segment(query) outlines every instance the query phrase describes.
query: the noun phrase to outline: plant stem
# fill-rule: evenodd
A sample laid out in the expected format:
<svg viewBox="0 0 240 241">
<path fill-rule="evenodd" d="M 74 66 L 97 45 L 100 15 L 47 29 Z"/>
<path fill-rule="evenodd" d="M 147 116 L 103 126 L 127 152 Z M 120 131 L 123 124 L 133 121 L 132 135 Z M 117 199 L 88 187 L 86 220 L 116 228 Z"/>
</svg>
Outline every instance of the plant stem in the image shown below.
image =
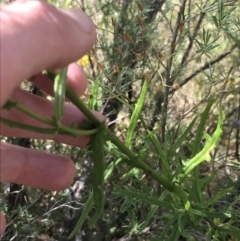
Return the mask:
<svg viewBox="0 0 240 241">
<path fill-rule="evenodd" d="M 68 87 L 66 89 L 66 94 L 67 96 L 74 104 L 88 119 L 90 121 L 95 125 L 97 126 L 100 125 L 101 121 L 89 110 L 74 92 Z"/>
<path fill-rule="evenodd" d="M 152 169 L 145 163 L 126 146 L 109 130 L 105 127 L 103 128 L 106 128 L 106 138 L 109 140 L 121 150 L 129 159 L 125 159 L 128 164 L 128 165 L 137 167 L 141 169 L 147 174 L 157 181 L 170 191 L 172 191 L 173 187 L 171 183 L 166 179 L 160 175 L 154 170 Z M 66 95 L 69 100 L 88 118 L 88 120 L 98 127 L 100 126 L 101 122 L 84 104 L 74 92 L 68 87 L 66 89 Z M 51 77 L 51 80 L 54 81 L 53 77 Z"/>
<path fill-rule="evenodd" d="M 15 108 L 29 116 L 39 121 L 48 125 L 56 127 L 56 135 L 58 131 L 68 133 L 74 136 L 86 135 L 90 135 L 96 133 L 98 128 L 96 128 L 89 130 L 79 130 L 75 128 L 66 126 L 58 122 L 57 124 L 54 120 L 53 120 L 46 118 L 36 113 L 12 99 L 9 99 L 7 102 L 6 106 L 10 106 L 10 108 Z M 5 119 L 1 118 L 4 123 L 10 126 L 15 127 L 19 127 L 18 123 L 10 120 L 9 121 Z M 30 126 L 29 129 L 33 130 Z M 28 129 L 26 127 L 26 125 L 24 129 Z M 38 129 L 40 129 L 36 127 L 36 131 Z M 19 123 L 20 125 L 22 124 L 20 123 Z"/>
<path fill-rule="evenodd" d="M 69 100 L 87 117 L 89 121 L 93 123 L 94 125 L 99 126 L 101 122 L 100 121 L 84 104 L 79 98 L 80 97 L 76 95 L 72 89 L 67 86 L 66 87 L 66 95 Z M 56 76 L 55 72 L 51 70 L 47 70 L 47 75 L 54 84 L 54 81 Z"/>
<path fill-rule="evenodd" d="M 111 131 L 107 129 L 106 133 L 107 139 L 108 139 L 122 151 L 129 159 L 124 160 L 131 166 L 133 165 L 136 167 L 141 169 L 147 174 L 157 181 L 170 191 L 174 190 L 173 189 L 173 187 L 171 183 L 165 178 L 160 175 L 154 170 L 145 163 L 133 152 L 120 141 Z"/>
</svg>

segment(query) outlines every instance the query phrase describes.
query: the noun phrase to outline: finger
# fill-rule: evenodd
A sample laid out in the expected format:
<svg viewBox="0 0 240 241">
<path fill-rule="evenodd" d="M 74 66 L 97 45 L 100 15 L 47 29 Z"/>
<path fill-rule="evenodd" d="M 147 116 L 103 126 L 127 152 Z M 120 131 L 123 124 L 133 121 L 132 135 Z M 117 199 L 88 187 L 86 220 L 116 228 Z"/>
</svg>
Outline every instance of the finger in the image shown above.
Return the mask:
<svg viewBox="0 0 240 241">
<path fill-rule="evenodd" d="M 4 86 L 4 92 L 1 87 L 0 100 L 0 104 L 3 105 L 7 99 L 22 80 L 28 79 L 46 69 L 57 69 L 76 61 L 81 56 L 91 49 L 96 37 L 95 27 L 91 20 L 80 10 L 59 10 L 43 1 L 32 0 L 28 1 L 23 1 L 1 6 L 0 12 L 1 50 L 1 86 Z"/>
<path fill-rule="evenodd" d="M 0 153 L 1 159 L 0 166 L 1 164 L 0 173 L 0 180 L 5 182 L 14 183 L 31 186 L 31 187 L 54 191 L 61 190 L 67 187 L 72 181 L 74 177 L 75 173 L 75 167 L 73 162 L 68 158 L 30 149 L 12 145 L 5 143 L 0 143 Z"/>
<path fill-rule="evenodd" d="M 6 225 L 6 221 L 5 217 L 1 212 L 0 215 L 0 235 L 4 235 L 3 234 L 5 230 Z"/>
<path fill-rule="evenodd" d="M 64 135 L 48 135 L 39 133 L 31 132 L 24 130 L 12 128 L 0 122 L 0 133 L 5 136 L 10 136 L 30 138 L 41 139 L 50 139 L 59 142 L 81 147 L 86 147 L 89 142 L 90 138 L 89 136 L 80 136 L 76 138 Z M 13 94 L 12 98 L 33 111 L 47 118 L 52 119 L 54 113 L 54 109 L 53 102 L 48 100 L 28 93 L 22 90 L 18 89 Z M 36 120 L 13 108 L 14 109 L 8 110 L 1 110 L 1 117 L 22 123 L 26 124 L 27 123 L 31 125 L 40 127 L 45 128 L 49 128 L 50 126 Z M 74 105 L 70 104 L 65 104 L 64 115 L 61 121 L 65 125 L 69 126 L 75 123 L 78 125 L 82 124 L 86 118 Z M 97 112 L 93 113 L 102 121 L 105 119 L 104 116 Z"/>
<path fill-rule="evenodd" d="M 68 65 L 67 80 L 67 85 L 79 96 L 81 96 L 86 91 L 87 85 L 87 80 L 85 74 L 83 70 L 80 66 L 75 63 Z M 43 74 L 39 74 L 30 79 L 37 87 L 44 91 L 48 94 L 52 96 L 54 95 L 53 90 L 53 82 L 49 79 L 47 75 Z"/>
</svg>

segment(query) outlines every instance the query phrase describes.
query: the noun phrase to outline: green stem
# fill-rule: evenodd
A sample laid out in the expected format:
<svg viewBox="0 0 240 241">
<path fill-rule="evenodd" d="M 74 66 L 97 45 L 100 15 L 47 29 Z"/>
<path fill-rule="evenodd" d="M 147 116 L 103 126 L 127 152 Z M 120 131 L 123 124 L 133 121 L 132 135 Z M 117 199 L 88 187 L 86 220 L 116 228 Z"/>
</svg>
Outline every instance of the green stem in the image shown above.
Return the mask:
<svg viewBox="0 0 240 241">
<path fill-rule="evenodd" d="M 94 125 L 99 126 L 101 122 L 100 121 L 84 104 L 79 98 L 80 97 L 76 95 L 73 90 L 71 90 L 67 85 L 66 88 L 66 95 L 69 100 L 87 117 L 89 121 L 93 123 Z M 47 75 L 54 84 L 54 81 L 56 76 L 55 72 L 51 70 L 47 70 Z"/>
<path fill-rule="evenodd" d="M 131 166 L 133 165 L 141 169 L 147 174 L 157 181 L 170 191 L 172 191 L 173 187 L 171 183 L 166 179 L 160 175 L 154 170 L 152 169 L 145 163 L 127 147 L 109 130 L 105 126 L 106 130 L 106 138 L 109 140 L 123 152 L 129 159 L 130 160 L 126 159 L 126 162 Z M 66 95 L 69 100 L 87 117 L 89 121 L 91 121 L 94 125 L 99 126 L 101 122 L 84 104 L 74 92 L 68 87 L 66 89 Z M 52 81 L 54 81 L 52 77 Z"/>
<path fill-rule="evenodd" d="M 173 189 L 173 187 L 171 183 L 165 178 L 160 175 L 154 170 L 151 168 L 145 163 L 127 147 L 109 130 L 107 130 L 106 133 L 107 139 L 108 139 L 122 151 L 129 159 L 124 160 L 131 166 L 133 165 L 136 167 L 141 169 L 147 174 L 157 181 L 170 191 L 174 190 Z"/>
<path fill-rule="evenodd" d="M 57 134 L 58 130 L 62 130 L 59 132 L 65 132 L 70 134 L 74 136 L 83 135 L 89 135 L 93 134 L 97 132 L 98 128 L 96 128 L 89 130 L 79 130 L 75 128 L 66 126 L 60 123 L 57 123 L 57 127 L 55 121 L 44 117 L 32 111 L 26 107 L 17 102 L 12 99 L 10 99 L 6 102 L 8 103 L 4 106 L 8 106 L 5 108 L 15 108 L 29 116 L 39 121 L 48 125 L 56 127 L 56 132 Z M 9 120 L 9 121 L 3 118 L 1 118 L 4 123 L 12 127 L 20 127 L 21 123 L 13 122 L 15 121 Z M 25 127 L 24 129 L 26 130 L 27 128 Z"/>
<path fill-rule="evenodd" d="M 80 130 L 66 126 L 60 123 L 58 125 L 59 129 L 60 129 L 71 134 L 75 136 L 90 135 L 95 134 L 98 130 L 98 128 L 94 128 L 90 130 Z"/>
<path fill-rule="evenodd" d="M 56 133 L 60 132 L 65 132 L 75 136 L 80 135 L 90 135 L 96 133 L 101 122 L 84 104 L 79 98 L 71 89 L 67 87 L 66 92 L 67 97 L 75 104 L 78 108 L 97 128 L 90 130 L 76 130 L 75 128 L 66 126 L 60 123 L 53 120 L 48 119 L 32 111 L 14 100 L 10 99 L 5 106 L 6 109 L 15 108 L 19 110 L 29 116 L 39 121 L 48 125 L 56 127 Z M 126 146 L 109 130 L 105 126 L 102 128 L 106 128 L 106 137 L 124 153 L 129 159 L 126 159 L 126 162 L 131 166 L 133 165 L 143 170 L 147 174 L 157 181 L 170 191 L 172 191 L 173 187 L 168 180 L 161 176 L 156 171 L 152 169 L 145 163 Z M 17 127 L 19 123 L 9 120 L 1 120 L 13 127 Z M 50 129 L 49 132 L 51 132 L 54 130 Z M 26 126 L 23 127 L 26 129 Z M 40 129 L 37 131 L 41 131 Z"/>
<path fill-rule="evenodd" d="M 32 111 L 23 105 L 12 99 L 8 99 L 7 104 L 6 102 L 6 106 L 10 105 L 10 108 L 14 108 L 13 107 L 19 110 L 29 116 L 41 122 L 49 125 L 53 125 L 53 121 L 42 116 Z M 8 107 L 5 108 L 8 109 Z"/>
<path fill-rule="evenodd" d="M 88 119 L 90 121 L 95 125 L 97 126 L 100 125 L 101 121 L 89 110 L 87 106 L 84 105 L 84 104 L 74 92 L 68 87 L 66 89 L 66 94 L 69 100 L 70 99 L 74 104 Z"/>
</svg>

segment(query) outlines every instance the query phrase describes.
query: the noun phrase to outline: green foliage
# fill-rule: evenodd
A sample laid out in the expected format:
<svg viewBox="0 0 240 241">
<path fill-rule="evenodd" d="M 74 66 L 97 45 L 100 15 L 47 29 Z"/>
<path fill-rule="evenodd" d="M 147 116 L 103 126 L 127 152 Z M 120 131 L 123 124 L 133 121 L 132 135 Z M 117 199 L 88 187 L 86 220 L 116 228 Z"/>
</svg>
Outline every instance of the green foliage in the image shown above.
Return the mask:
<svg viewBox="0 0 240 241">
<path fill-rule="evenodd" d="M 195 39 L 198 50 L 197 49 L 196 53 L 200 53 L 201 55 L 204 54 L 209 57 L 210 57 L 209 52 L 213 49 L 217 47 L 218 45 L 214 43 L 221 37 L 219 36 L 210 42 L 209 42 L 211 37 L 211 33 L 210 32 L 205 30 L 205 28 L 203 28 L 203 31 L 202 42 L 198 41 L 200 40 Z"/>
<path fill-rule="evenodd" d="M 4 123 L 34 131 L 65 134 L 75 136 L 90 134 L 89 150 L 85 151 L 63 145 L 46 142 L 33 141 L 32 146 L 46 151 L 49 144 L 52 152 L 67 155 L 75 161 L 79 173 L 72 187 L 77 182 L 79 177 L 85 176 L 84 189 L 72 192 L 82 194 L 73 200 L 82 204 L 78 207 L 70 201 L 70 188 L 55 196 L 52 194 L 40 195 L 39 206 L 36 210 L 29 208 L 24 212 L 22 207 L 14 210 L 14 214 L 21 214 L 23 218 L 16 219 L 16 230 L 21 233 L 32 232 L 36 237 L 44 233 L 45 227 L 52 228 L 56 240 L 74 239 L 75 235 L 84 230 L 83 240 L 115 240 L 135 238 L 141 240 L 236 240 L 240 237 L 239 202 L 239 130 L 232 128 L 231 121 L 239 119 L 240 106 L 239 49 L 239 6 L 238 2 L 211 1 L 206 3 L 185 1 L 92 1 L 51 1 L 58 7 L 82 7 L 95 21 L 98 31 L 98 39 L 94 50 L 89 53 L 89 66 L 82 66 L 86 70 L 89 81 L 88 97 L 82 100 L 64 84 L 65 69 L 56 77 L 54 73 L 48 72 L 48 76 L 54 81 L 55 103 L 55 119 L 48 120 L 16 103 L 8 102 L 8 107 L 15 108 L 53 127 L 43 130 L 2 119 Z M 80 126 L 65 126 L 57 121 L 62 115 L 65 92 L 68 99 L 87 116 L 88 121 Z M 57 205 L 59 201 L 59 206 L 66 204 L 66 214 L 73 208 L 77 209 L 73 219 L 58 210 L 45 211 L 51 209 L 48 204 Z M 103 112 L 109 119 L 109 129 L 93 115 L 89 108 Z M 41 226 L 24 227 L 33 220 L 33 215 L 42 217 Z M 30 189 L 28 197 L 34 196 L 34 191 Z M 64 225 L 59 229 L 60 218 Z M 71 223 L 70 227 L 66 228 L 66 223 Z M 43 209 L 45 217 L 40 216 Z M 10 214 L 9 220 L 15 219 Z M 10 224 L 9 230 L 15 225 Z M 34 201 L 29 201 L 35 206 Z"/>
<path fill-rule="evenodd" d="M 105 160 L 104 150 L 105 140 L 105 131 L 106 127 L 104 122 L 103 121 L 100 125 L 98 132 L 91 138 L 90 144 L 90 148 L 92 151 L 92 160 L 94 164 L 92 175 L 93 177 L 93 196 L 96 210 L 93 217 L 92 218 L 91 222 L 90 227 L 93 227 L 101 216 L 103 212 L 104 208 L 104 195 L 103 191 L 104 185 Z"/>
<path fill-rule="evenodd" d="M 55 103 L 54 109 L 55 113 L 53 118 L 56 122 L 58 125 L 58 123 L 62 117 L 64 112 L 64 103 L 65 99 L 66 83 L 67 71 L 67 67 L 61 69 L 58 75 L 56 75 L 54 82 L 54 99 L 55 97 L 54 105 Z"/>
<path fill-rule="evenodd" d="M 145 100 L 147 92 L 148 82 L 149 81 L 145 80 L 142 88 L 141 93 L 137 102 L 130 120 L 129 126 L 126 139 L 125 145 L 128 147 L 130 147 L 130 145 L 133 141 L 134 134 L 137 124 L 137 122 L 140 116 Z"/>
</svg>

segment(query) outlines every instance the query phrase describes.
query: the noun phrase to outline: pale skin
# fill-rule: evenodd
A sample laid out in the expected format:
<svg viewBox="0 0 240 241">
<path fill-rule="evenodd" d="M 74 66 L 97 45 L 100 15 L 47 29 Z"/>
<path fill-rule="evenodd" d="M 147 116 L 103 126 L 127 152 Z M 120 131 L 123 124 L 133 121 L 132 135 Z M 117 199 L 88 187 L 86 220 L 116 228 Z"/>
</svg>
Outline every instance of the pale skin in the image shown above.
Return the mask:
<svg viewBox="0 0 240 241">
<path fill-rule="evenodd" d="M 8 98 L 13 98 L 31 109 L 47 117 L 51 118 L 53 114 L 53 103 L 48 100 L 28 93 L 18 88 L 19 84 L 26 79 L 30 79 L 40 88 L 49 94 L 53 93 L 51 81 L 44 75 L 38 73 L 45 69 L 58 69 L 68 65 L 67 83 L 80 96 L 85 92 L 87 84 L 86 76 L 81 68 L 74 62 L 92 48 L 96 38 L 96 31 L 93 22 L 80 10 L 58 9 L 42 1 L 34 0 L 22 0 L 6 5 L 0 7 L 0 41 L 1 46 L 0 57 L 0 103 L 2 107 Z M 37 188 L 48 190 L 60 190 L 66 188 L 71 182 L 75 174 L 75 167 L 73 162 L 66 157 L 58 156 L 35 150 L 14 146 L 0 142 L 0 181 L 22 184 Z M 12 128 L 0 123 L 0 134 L 6 136 L 10 136 L 41 139 L 51 139 L 55 141 L 85 148 L 90 139 L 88 135 L 76 138 L 66 136 L 54 135 L 45 135 Z M 35 120 L 16 110 L 7 111 L 0 109 L 0 116 L 9 119 L 41 127 L 47 126 Z M 85 118 L 83 114 L 75 107 L 69 104 L 65 104 L 65 111 L 62 122 L 67 125 L 74 123 L 81 124 Z M 6 227 L 6 222 L 4 214 L 0 212 L 0 235 L 3 234 Z M 105 118 L 99 113 L 94 113 L 101 121 Z"/>
</svg>

